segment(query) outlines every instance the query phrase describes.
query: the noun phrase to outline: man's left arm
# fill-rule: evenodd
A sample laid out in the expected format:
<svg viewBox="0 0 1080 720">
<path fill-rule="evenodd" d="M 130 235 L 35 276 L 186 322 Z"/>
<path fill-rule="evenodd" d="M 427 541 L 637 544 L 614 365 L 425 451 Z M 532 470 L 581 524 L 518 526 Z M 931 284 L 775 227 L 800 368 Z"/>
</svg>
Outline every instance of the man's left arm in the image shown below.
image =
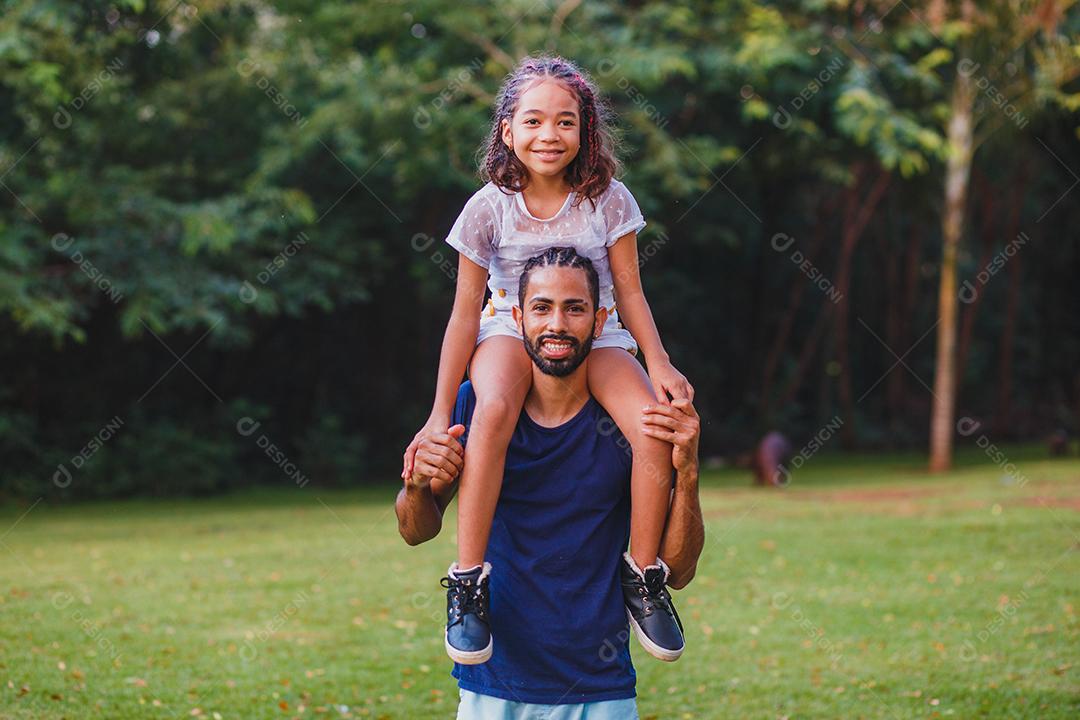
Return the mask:
<svg viewBox="0 0 1080 720">
<path fill-rule="evenodd" d="M 682 590 L 694 577 L 698 560 L 704 546 L 705 534 L 698 493 L 698 443 L 700 432 L 700 420 L 690 400 L 678 399 L 669 404 L 648 406 L 643 414 L 643 433 L 673 443 L 673 462 L 676 478 L 664 532 L 661 539 L 659 555 L 670 568 L 669 587 Z"/>
</svg>

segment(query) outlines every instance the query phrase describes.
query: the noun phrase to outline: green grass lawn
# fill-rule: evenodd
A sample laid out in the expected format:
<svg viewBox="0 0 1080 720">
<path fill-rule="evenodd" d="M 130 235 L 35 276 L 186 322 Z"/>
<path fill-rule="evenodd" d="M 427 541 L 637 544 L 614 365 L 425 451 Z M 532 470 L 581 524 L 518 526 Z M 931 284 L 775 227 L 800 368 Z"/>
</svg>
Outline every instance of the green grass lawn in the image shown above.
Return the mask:
<svg viewBox="0 0 1080 720">
<path fill-rule="evenodd" d="M 694 582 L 675 596 L 688 634 L 688 651 L 674 665 L 655 662 L 634 645 L 641 718 L 1077 718 L 1080 709 L 1080 460 L 1043 460 L 1037 448 L 1008 448 L 1022 479 L 1010 478 L 978 449 L 961 454 L 956 472 L 927 477 L 921 456 L 815 457 L 785 491 L 752 489 L 744 472 L 723 469 L 704 476 L 702 496 L 709 538 Z M 442 645 L 444 595 L 437 583 L 454 553 L 453 517 L 440 539 L 413 549 L 400 540 L 391 506 L 396 487 L 326 493 L 310 488 L 208 500 L 110 503 L 63 507 L 42 502 L 15 525 L 28 505 L 0 509 L 0 718 L 453 718 L 458 695 Z"/>
</svg>

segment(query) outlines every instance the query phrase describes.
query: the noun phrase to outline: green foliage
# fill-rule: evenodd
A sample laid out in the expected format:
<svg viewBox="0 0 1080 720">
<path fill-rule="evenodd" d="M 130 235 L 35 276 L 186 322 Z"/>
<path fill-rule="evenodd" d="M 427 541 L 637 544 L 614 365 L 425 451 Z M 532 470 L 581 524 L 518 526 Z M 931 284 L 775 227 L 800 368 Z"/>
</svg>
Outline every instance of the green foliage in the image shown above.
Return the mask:
<svg viewBox="0 0 1080 720">
<path fill-rule="evenodd" d="M 944 159 L 945 142 L 938 132 L 922 125 L 909 114 L 901 112 L 891 105 L 886 96 L 876 94 L 869 89 L 864 77 L 856 73 L 844 87 L 836 103 L 838 129 L 852 137 L 858 145 L 871 147 L 882 166 L 888 169 L 898 168 L 904 177 L 927 173 L 932 159 Z"/>
<path fill-rule="evenodd" d="M 114 444 L 108 444 L 85 464 L 85 476 L 78 479 L 78 483 L 86 482 L 86 491 L 76 491 L 77 496 L 103 497 L 141 495 L 170 496 L 211 494 L 237 486 L 238 473 L 244 473 L 243 466 L 235 460 L 237 440 L 199 431 L 191 426 L 171 419 L 141 421 L 129 434 L 121 433 Z"/>
<path fill-rule="evenodd" d="M 820 0 L 779 4 L 678 2 L 582 2 L 564 16 L 536 3 L 256 2 L 252 0 L 85 2 L 10 0 L 0 18 L 0 358 L 9 392 L 0 446 L 20 447 L 10 477 L 44 478 L 43 457 L 68 457 L 104 419 L 149 404 L 138 451 L 119 443 L 105 454 L 119 488 L 131 488 L 137 471 L 187 448 L 202 459 L 222 461 L 222 475 L 207 474 L 204 489 L 228 486 L 245 448 L 187 428 L 227 423 L 200 402 L 217 403 L 181 365 L 144 400 L 139 399 L 180 357 L 227 405 L 241 399 L 276 411 L 278 440 L 329 483 L 344 484 L 367 468 L 389 469 L 427 412 L 454 285 L 446 270 L 457 261 L 441 241 L 477 181 L 475 154 L 487 131 L 494 93 L 513 62 L 528 52 L 559 51 L 588 69 L 618 113 L 626 179 L 650 222 L 638 246 L 659 248 L 642 266 L 644 283 L 667 349 L 699 389 L 711 452 L 735 451 L 779 418 L 795 433 L 811 433 L 836 401 L 825 375 L 829 349 L 813 355 L 805 388 L 773 417 L 758 417 L 761 360 L 803 273 L 767 245 L 775 233 L 825 238 L 814 264 L 832 277 L 842 216 L 821 210 L 857 185 L 855 167 L 884 167 L 906 179 L 896 203 L 867 230 L 893 257 L 917 234 L 930 246 L 936 232 L 948 91 L 958 59 L 971 54 L 1012 98 L 1007 67 L 1029 88 L 1024 110 L 1069 167 L 1080 163 L 1071 153 L 1079 91 L 1069 74 L 1077 58 L 1077 12 L 1068 4 L 1058 27 L 999 60 L 972 27 L 949 18 L 931 33 L 905 5 L 892 9 Z M 1053 279 L 1048 295 L 1022 312 L 1027 379 L 1066 388 L 1075 342 L 1059 361 L 1047 348 L 1078 334 L 1065 316 L 1039 320 L 1068 290 L 1054 266 L 1068 267 L 1074 248 L 1053 260 L 1031 253 L 1030 280 Z M 990 165 L 996 177 L 1030 155 L 1041 161 L 1026 213 L 1038 217 L 1073 181 L 1063 166 L 1006 123 Z M 882 259 L 868 254 L 853 258 L 861 316 L 876 329 L 886 324 L 889 289 L 879 282 Z M 822 304 L 816 296 L 796 311 L 777 383 L 791 379 Z M 858 386 L 870 387 L 888 366 L 882 347 L 869 343 L 855 349 Z M 933 314 L 926 286 L 938 256 L 923 254 L 913 324 Z M 1039 226 L 1061 234 L 1076 224 L 1075 204 L 1064 200 Z M 892 437 L 880 405 L 861 409 L 872 437 Z M 981 314 L 975 337 L 991 337 L 999 322 Z M 924 408 L 914 404 L 901 422 L 923 423 Z M 929 345 L 912 364 L 928 378 Z M 420 233 L 436 240 L 425 252 L 411 242 Z M 983 118 L 1001 119 L 985 94 Z M 989 382 L 996 367 L 988 361 L 978 382 Z M 990 290 L 999 312 L 1004 283 Z M 120 448 L 136 453 L 126 468 Z M 181 472 L 166 486 L 182 490 Z M 316 402 L 320 386 L 336 389 Z M 996 356 L 988 342 L 975 352 Z"/>
<path fill-rule="evenodd" d="M 370 451 L 364 438 L 347 429 L 341 418 L 333 414 L 320 414 L 317 420 L 299 441 L 300 463 L 304 471 L 320 486 L 347 487 L 358 485 L 371 472 Z"/>
</svg>

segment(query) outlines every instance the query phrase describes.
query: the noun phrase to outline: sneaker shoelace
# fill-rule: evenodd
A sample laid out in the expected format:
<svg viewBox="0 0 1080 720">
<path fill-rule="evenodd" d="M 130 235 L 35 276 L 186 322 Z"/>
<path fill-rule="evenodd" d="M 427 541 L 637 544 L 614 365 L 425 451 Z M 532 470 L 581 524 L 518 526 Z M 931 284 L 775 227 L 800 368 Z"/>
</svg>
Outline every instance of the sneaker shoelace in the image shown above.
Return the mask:
<svg viewBox="0 0 1080 720">
<path fill-rule="evenodd" d="M 487 623 L 488 585 L 471 579 L 459 579 L 448 576 L 441 579 L 441 586 L 452 591 L 449 598 L 454 616 L 454 624 L 461 621 L 465 614 L 471 612 Z"/>
<path fill-rule="evenodd" d="M 651 614 L 656 608 L 661 609 L 673 616 L 682 632 L 683 625 L 662 579 L 658 578 L 651 584 L 638 576 L 636 584 L 643 601 L 643 610 L 646 615 Z"/>
</svg>

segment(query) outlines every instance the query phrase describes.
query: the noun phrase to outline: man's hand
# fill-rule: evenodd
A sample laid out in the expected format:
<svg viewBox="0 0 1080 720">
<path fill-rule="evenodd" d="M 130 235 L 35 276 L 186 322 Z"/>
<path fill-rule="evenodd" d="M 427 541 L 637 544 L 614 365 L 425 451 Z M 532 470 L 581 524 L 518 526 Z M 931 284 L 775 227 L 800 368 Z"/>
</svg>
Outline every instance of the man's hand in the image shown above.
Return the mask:
<svg viewBox="0 0 1080 720">
<path fill-rule="evenodd" d="M 437 536 L 442 526 L 442 514 L 457 488 L 454 483 L 464 464 L 464 450 L 458 439 L 465 433 L 465 426 L 458 424 L 441 433 L 434 433 L 422 439 L 417 445 L 413 472 L 403 479 L 403 487 L 395 501 L 395 510 L 397 515 L 400 534 L 409 545 L 416 545 L 427 541 Z"/>
<path fill-rule="evenodd" d="M 690 400 L 683 398 L 673 400 L 670 404 L 656 404 L 646 407 L 642 416 L 644 434 L 672 443 L 674 447 L 672 455 L 673 466 L 677 473 L 683 475 L 696 471 L 698 466 L 698 444 L 700 433 L 700 422 L 699 417 Z"/>
<path fill-rule="evenodd" d="M 406 479 L 414 472 L 415 466 L 415 455 L 422 441 L 432 435 L 446 432 L 449 422 L 430 418 L 417 433 L 407 447 L 403 455 L 403 468 L 401 474 L 402 480 Z"/>
<path fill-rule="evenodd" d="M 429 485 L 431 480 L 436 479 L 448 484 L 454 481 L 460 473 L 464 462 L 464 449 L 458 440 L 466 430 L 463 424 L 451 426 L 445 433 L 433 433 L 420 438 L 416 448 L 412 473 L 405 481 L 408 486 L 414 489 L 421 489 Z"/>
</svg>

